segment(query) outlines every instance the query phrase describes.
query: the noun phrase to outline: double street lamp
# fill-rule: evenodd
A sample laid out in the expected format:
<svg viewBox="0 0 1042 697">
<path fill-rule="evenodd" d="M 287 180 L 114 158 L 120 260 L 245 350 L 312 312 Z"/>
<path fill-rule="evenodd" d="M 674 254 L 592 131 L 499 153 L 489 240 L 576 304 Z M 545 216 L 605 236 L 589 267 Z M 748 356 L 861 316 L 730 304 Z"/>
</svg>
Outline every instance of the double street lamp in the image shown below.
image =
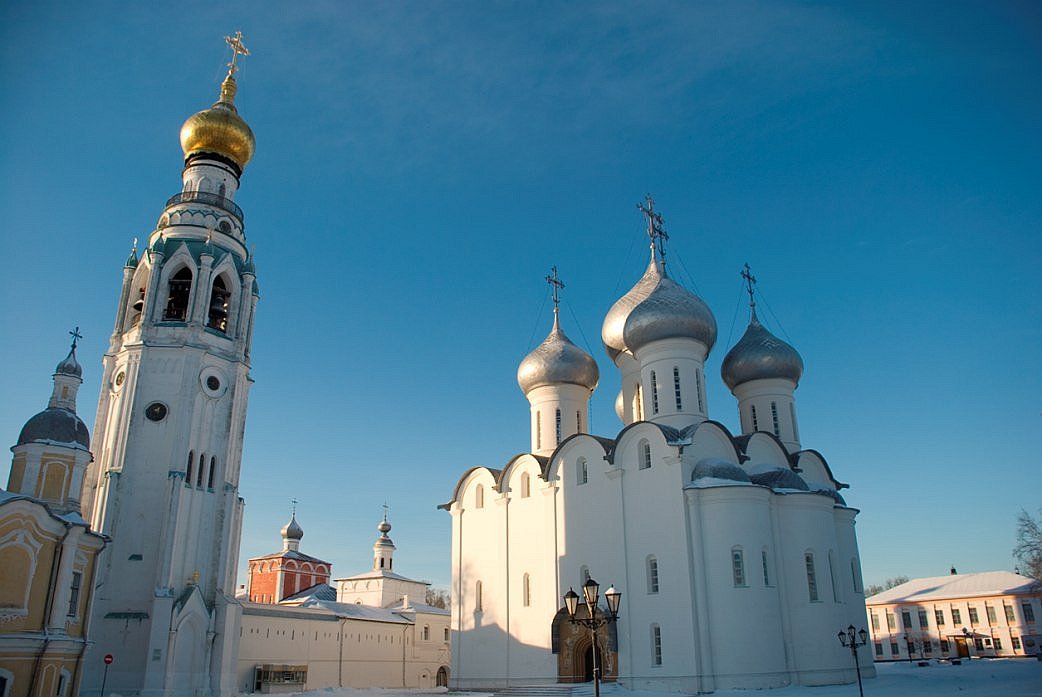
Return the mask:
<svg viewBox="0 0 1042 697">
<path fill-rule="evenodd" d="M 591 577 L 582 586 L 583 596 L 588 612 L 588 618 L 576 617 L 576 613 L 580 597 L 572 588 L 563 596 L 570 623 L 583 626 L 591 630 L 593 664 L 592 669 L 594 684 L 594 697 L 600 697 L 599 685 L 600 681 L 600 651 L 597 630 L 601 627 L 617 621 L 622 593 L 611 587 L 604 594 L 608 607 L 608 614 L 598 613 L 599 585 Z"/>
<path fill-rule="evenodd" d="M 860 697 L 864 697 L 859 662 L 857 652 L 858 647 L 863 646 L 867 643 L 867 631 L 863 628 L 856 633 L 854 625 L 849 625 L 846 630 L 841 630 L 838 634 L 839 640 L 843 646 L 849 648 L 853 657 L 857 674 Z"/>
</svg>

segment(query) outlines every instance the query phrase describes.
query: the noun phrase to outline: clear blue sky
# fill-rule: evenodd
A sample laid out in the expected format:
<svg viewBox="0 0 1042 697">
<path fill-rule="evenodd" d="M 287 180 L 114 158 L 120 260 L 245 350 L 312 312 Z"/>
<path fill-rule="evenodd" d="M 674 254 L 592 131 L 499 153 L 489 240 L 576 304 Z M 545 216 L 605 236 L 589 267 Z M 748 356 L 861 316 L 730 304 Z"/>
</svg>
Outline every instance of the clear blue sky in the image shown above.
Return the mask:
<svg viewBox="0 0 1042 697">
<path fill-rule="evenodd" d="M 555 263 L 565 281 L 563 319 L 567 332 L 598 359 L 603 377 L 591 407 L 594 432 L 614 436 L 618 376 L 598 340 L 604 312 L 642 273 L 647 252 L 636 201 L 651 191 L 665 217 L 674 274 L 707 301 L 718 319 L 720 338 L 708 361 L 710 416 L 737 430 L 736 403 L 718 377 L 720 361 L 746 325 L 738 270 L 748 260 L 760 282 L 769 327 L 799 349 L 807 367 L 796 398 L 804 445 L 822 451 L 856 508 L 865 580 L 1010 568 L 1016 512 L 1041 506 L 1042 304 L 1042 11 L 1037 3 L 553 2 L 78 3 L 35 1 L 0 4 L 0 260 L 0 365 L 0 442 L 14 444 L 21 425 L 47 402 L 53 366 L 64 356 L 70 327 L 82 327 L 80 415 L 92 426 L 101 370 L 131 239 L 146 237 L 180 182 L 179 128 L 186 117 L 214 102 L 229 57 L 222 37 L 240 28 L 253 54 L 243 62 L 237 104 L 258 138 L 238 199 L 256 255 L 261 290 L 241 491 L 247 502 L 241 559 L 274 551 L 296 496 L 306 552 L 333 561 L 335 576 L 367 570 L 383 501 L 389 502 L 400 571 L 445 586 L 449 578 L 450 516 L 439 510 L 462 472 L 477 463 L 497 467 L 528 447 L 528 406 L 514 380 L 518 362 L 550 329 L 546 271 Z"/>
</svg>

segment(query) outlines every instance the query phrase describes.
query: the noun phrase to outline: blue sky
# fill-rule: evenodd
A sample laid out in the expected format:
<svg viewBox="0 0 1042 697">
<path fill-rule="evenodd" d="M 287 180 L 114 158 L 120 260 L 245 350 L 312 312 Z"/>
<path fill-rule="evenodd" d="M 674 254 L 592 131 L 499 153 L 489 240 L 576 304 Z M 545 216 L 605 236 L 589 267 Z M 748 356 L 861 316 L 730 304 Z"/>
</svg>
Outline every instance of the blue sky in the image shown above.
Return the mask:
<svg viewBox="0 0 1042 697">
<path fill-rule="evenodd" d="M 1010 568 L 1016 513 L 1042 505 L 1038 476 L 1042 412 L 1042 240 L 1042 13 L 1036 3 L 555 2 L 251 3 L 10 2 L 0 6 L 0 196 L 1 230 L 0 442 L 13 444 L 24 421 L 46 404 L 54 364 L 64 356 L 68 328 L 82 327 L 80 414 L 92 426 L 101 369 L 131 239 L 148 237 L 168 197 L 180 190 L 180 123 L 215 100 L 228 57 L 223 37 L 240 28 L 253 54 L 243 61 L 237 105 L 257 136 L 257 151 L 238 192 L 261 284 L 241 491 L 247 502 L 241 559 L 274 551 L 296 496 L 305 552 L 333 561 L 335 576 L 367 569 L 383 502 L 388 501 L 401 572 L 445 586 L 449 578 L 449 515 L 439 510 L 461 473 L 476 463 L 497 467 L 528 447 L 528 406 L 514 379 L 518 363 L 546 334 L 552 321 L 544 275 L 556 264 L 564 280 L 562 316 L 567 333 L 597 358 L 603 375 L 590 414 L 595 433 L 615 435 L 618 376 L 598 340 L 604 312 L 643 272 L 647 250 L 636 202 L 651 191 L 667 223 L 672 274 L 710 304 L 721 330 L 707 365 L 710 416 L 737 431 L 736 403 L 718 377 L 720 361 L 746 326 L 738 269 L 747 261 L 760 281 L 762 320 L 801 352 L 807 369 L 796 395 L 803 445 L 823 452 L 856 508 L 865 580 Z"/>
</svg>

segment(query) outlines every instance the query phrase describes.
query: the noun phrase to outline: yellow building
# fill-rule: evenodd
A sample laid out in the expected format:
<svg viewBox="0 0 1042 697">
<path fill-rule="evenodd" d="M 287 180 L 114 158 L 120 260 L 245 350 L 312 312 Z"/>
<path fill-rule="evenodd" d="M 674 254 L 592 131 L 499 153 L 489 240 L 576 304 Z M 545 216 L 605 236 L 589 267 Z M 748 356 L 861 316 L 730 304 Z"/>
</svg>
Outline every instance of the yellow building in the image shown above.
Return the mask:
<svg viewBox="0 0 1042 697">
<path fill-rule="evenodd" d="M 87 644 L 88 618 L 98 556 L 108 540 L 92 531 L 81 516 L 79 498 L 86 466 L 91 459 L 88 429 L 75 413 L 76 393 L 82 381 L 82 370 L 75 358 L 75 339 L 68 355 L 56 368 L 53 392 L 47 408 L 27 421 L 16 442 L 7 490 L 0 490 L 0 697 L 65 697 L 77 694 L 83 657 Z"/>
<path fill-rule="evenodd" d="M 876 661 L 1035 656 L 1042 654 L 1042 582 L 1006 571 L 959 574 L 953 568 L 948 576 L 915 579 L 867 598 L 874 656 Z"/>
</svg>

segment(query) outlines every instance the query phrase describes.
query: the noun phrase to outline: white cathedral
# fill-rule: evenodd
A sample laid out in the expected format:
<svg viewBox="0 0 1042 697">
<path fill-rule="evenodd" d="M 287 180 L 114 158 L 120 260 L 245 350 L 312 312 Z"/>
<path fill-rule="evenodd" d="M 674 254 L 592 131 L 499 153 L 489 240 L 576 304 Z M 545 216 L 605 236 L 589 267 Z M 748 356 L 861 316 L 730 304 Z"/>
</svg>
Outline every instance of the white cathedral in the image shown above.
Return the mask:
<svg viewBox="0 0 1042 697">
<path fill-rule="evenodd" d="M 596 661 L 603 677 L 629 687 L 690 693 L 855 681 L 852 653 L 836 640 L 839 629 L 865 625 L 865 606 L 853 510 L 838 493 L 842 487 L 819 452 L 801 446 L 794 395 L 804 367 L 797 350 L 771 334 L 756 318 L 752 275 L 746 270 L 752 316 L 746 332 L 723 360 L 722 378 L 737 399 L 742 432 L 737 436 L 709 417 L 703 366 L 718 337 L 715 319 L 705 302 L 666 275 L 663 222 L 649 198 L 644 210 L 651 240 L 651 260 L 641 279 L 609 309 L 601 328 L 605 350 L 621 373 L 622 388 L 614 405 L 624 428 L 612 439 L 588 434 L 588 402 L 600 379 L 596 361 L 564 335 L 557 313 L 557 275 L 547 278 L 554 286 L 555 313 L 551 333 L 519 364 L 518 383 L 530 403 L 531 452 L 518 455 L 500 468 L 476 467 L 462 474 L 447 505 L 452 519 L 452 685 L 461 688 L 496 688 L 589 680 Z M 599 629 L 600 656 L 594 658 L 591 631 L 569 623 L 561 596 L 592 578 L 622 592 L 618 621 Z M 862 673 L 874 674 L 869 653 L 860 652 Z"/>
</svg>

